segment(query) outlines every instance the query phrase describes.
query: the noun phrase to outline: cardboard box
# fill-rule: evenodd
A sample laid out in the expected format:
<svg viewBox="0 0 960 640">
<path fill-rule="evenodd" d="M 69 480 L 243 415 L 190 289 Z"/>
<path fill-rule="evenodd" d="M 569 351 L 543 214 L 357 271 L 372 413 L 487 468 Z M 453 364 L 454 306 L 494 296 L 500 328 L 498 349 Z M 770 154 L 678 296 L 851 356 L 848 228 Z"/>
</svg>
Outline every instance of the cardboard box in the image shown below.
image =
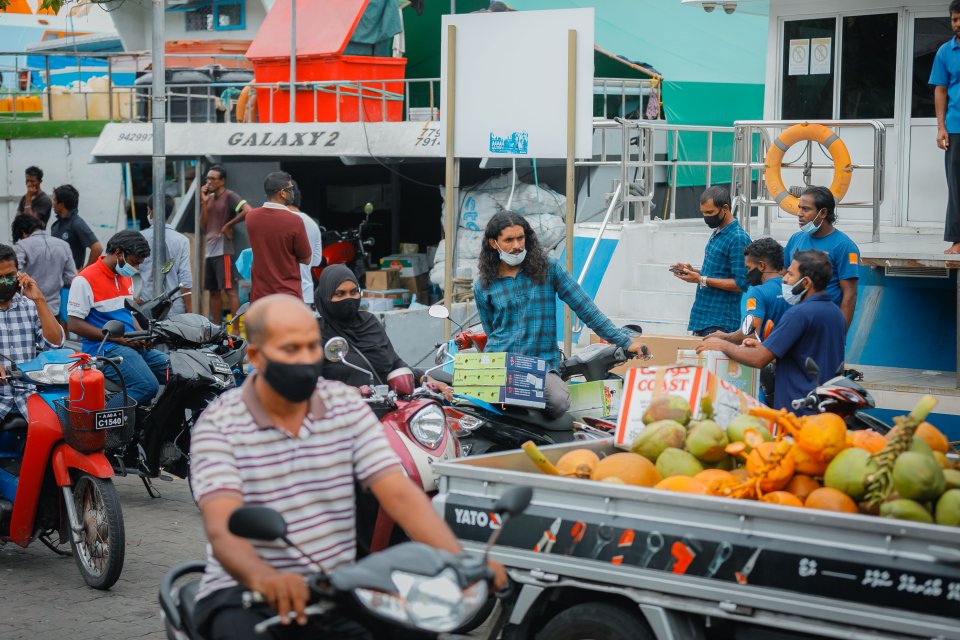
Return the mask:
<svg viewBox="0 0 960 640">
<path fill-rule="evenodd" d="M 678 362 L 677 355 L 678 351 L 684 349 L 694 349 L 702 342 L 702 338 L 690 336 L 669 336 L 643 335 L 634 340 L 647 346 L 652 358 L 645 361 L 635 358 L 629 360 L 625 363 L 611 370 L 614 374 L 623 376 L 629 368 L 657 366 L 673 364 Z M 598 343 L 606 343 L 598 336 L 591 333 L 590 340 L 591 344 Z"/>
<path fill-rule="evenodd" d="M 456 393 L 479 399 L 490 403 L 541 409 L 546 407 L 544 390 L 520 388 L 508 386 L 479 386 L 471 387 L 459 387 L 455 389 Z"/>
<path fill-rule="evenodd" d="M 384 257 L 380 259 L 380 269 L 399 269 L 401 277 L 415 277 L 422 274 L 428 273 L 430 266 L 428 262 L 426 254 L 418 253 L 413 254 L 396 254 Z"/>
<path fill-rule="evenodd" d="M 682 350 L 677 353 L 679 363 L 703 367 L 708 371 L 742 391 L 755 398 L 760 397 L 760 371 L 755 368 L 740 364 L 732 360 L 721 352 L 715 351 L 708 351 L 698 354 L 693 350 Z"/>
<path fill-rule="evenodd" d="M 428 272 L 414 277 L 400 277 L 396 286 L 390 288 L 403 288 L 410 291 L 411 295 L 416 294 L 423 290 L 429 289 L 430 284 Z M 420 299 L 419 294 L 417 299 Z"/>
<path fill-rule="evenodd" d="M 572 384 L 568 386 L 570 397 L 570 413 L 587 414 L 597 417 L 606 417 L 618 411 L 621 403 L 623 381 L 618 379 L 601 380 Z"/>
<path fill-rule="evenodd" d="M 399 270 L 389 269 L 380 269 L 382 270 L 367 271 L 365 278 L 365 289 L 379 291 L 408 288 L 401 283 L 401 278 Z"/>
<path fill-rule="evenodd" d="M 455 366 L 453 378 L 453 384 L 455 387 L 466 386 L 501 386 L 506 384 L 507 372 L 505 367 L 500 368 L 478 369 L 468 369 L 461 367 Z"/>
<path fill-rule="evenodd" d="M 538 358 L 513 353 L 499 352 L 495 353 L 477 352 L 456 353 L 455 369 L 480 369 L 503 368 L 526 372 L 545 374 L 548 370 L 546 361 Z"/>
<path fill-rule="evenodd" d="M 386 290 L 364 290 L 363 296 L 372 300 L 377 299 L 382 299 L 393 300 L 393 307 L 404 307 L 410 304 L 410 292 L 405 289 L 390 289 Z"/>
<path fill-rule="evenodd" d="M 639 367 L 628 370 L 624 383 L 624 392 L 615 437 L 615 445 L 627 449 L 645 427 L 641 417 L 654 399 L 664 394 L 678 395 L 686 398 L 689 402 L 694 418 L 701 418 L 701 399 L 709 396 L 712 401 L 715 421 L 724 428 L 734 417 L 748 412 L 751 406 L 763 406 L 759 401 L 701 367 L 682 365 L 655 367 Z"/>
</svg>

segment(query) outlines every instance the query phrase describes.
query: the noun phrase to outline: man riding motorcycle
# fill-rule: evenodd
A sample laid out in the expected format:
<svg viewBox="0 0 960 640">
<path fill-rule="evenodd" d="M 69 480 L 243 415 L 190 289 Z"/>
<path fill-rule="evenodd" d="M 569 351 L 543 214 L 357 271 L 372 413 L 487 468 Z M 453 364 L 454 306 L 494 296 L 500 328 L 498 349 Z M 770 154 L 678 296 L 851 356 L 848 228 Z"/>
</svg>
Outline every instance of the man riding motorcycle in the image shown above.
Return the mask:
<svg viewBox="0 0 960 640">
<path fill-rule="evenodd" d="M 455 553 L 462 552 L 458 541 L 432 508 L 424 493 L 405 476 L 375 416 L 355 391 L 340 383 L 321 379 L 322 351 L 319 327 L 307 307 L 297 298 L 280 294 L 258 300 L 246 314 L 250 361 L 257 371 L 238 389 L 228 391 L 209 406 L 195 426 L 192 442 L 192 484 L 209 540 L 207 567 L 197 597 L 196 619 L 204 636 L 213 639 L 262 638 L 252 627 L 273 613 L 261 609 L 242 607 L 242 592 L 256 590 L 285 621 L 292 611 L 299 625 L 310 625 L 309 630 L 339 637 L 374 637 L 357 621 L 334 616 L 308 620 L 304 612 L 309 593 L 303 577 L 318 570 L 328 571 L 355 559 L 354 479 L 373 493 L 386 511 L 413 539 Z M 251 541 L 234 536 L 228 530 L 229 515 L 242 504 L 266 505 L 280 512 L 289 524 L 288 536 L 295 546 Z M 273 637 L 298 637 L 302 629 L 281 628 Z M 506 580 L 501 566 L 494 566 L 499 586 Z"/>
</svg>

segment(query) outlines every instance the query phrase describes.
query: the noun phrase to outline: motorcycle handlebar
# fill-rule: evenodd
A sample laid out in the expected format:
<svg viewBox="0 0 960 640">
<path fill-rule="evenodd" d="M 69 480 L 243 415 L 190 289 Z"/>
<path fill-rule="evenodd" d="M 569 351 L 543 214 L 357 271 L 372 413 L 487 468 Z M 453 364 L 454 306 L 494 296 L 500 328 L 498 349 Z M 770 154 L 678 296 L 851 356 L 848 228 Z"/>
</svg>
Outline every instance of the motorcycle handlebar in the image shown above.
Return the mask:
<svg viewBox="0 0 960 640">
<path fill-rule="evenodd" d="M 817 398 L 811 395 L 800 399 L 796 399 L 791 402 L 791 405 L 794 410 L 799 410 L 807 408 L 812 408 L 816 407 L 817 403 Z"/>
<path fill-rule="evenodd" d="M 151 331 L 137 331 L 129 332 L 125 333 L 123 337 L 126 339 L 135 339 L 146 338 L 151 336 Z"/>
</svg>

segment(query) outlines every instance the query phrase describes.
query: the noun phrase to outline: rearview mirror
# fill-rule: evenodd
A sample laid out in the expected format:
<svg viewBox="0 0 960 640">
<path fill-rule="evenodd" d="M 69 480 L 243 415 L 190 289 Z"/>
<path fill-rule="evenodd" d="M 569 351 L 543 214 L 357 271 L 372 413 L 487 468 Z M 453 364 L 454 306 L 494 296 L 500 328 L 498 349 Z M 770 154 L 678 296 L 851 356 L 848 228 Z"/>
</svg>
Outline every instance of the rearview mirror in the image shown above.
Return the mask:
<svg viewBox="0 0 960 640">
<path fill-rule="evenodd" d="M 434 318 L 441 319 L 446 319 L 450 317 L 450 312 L 444 305 L 440 304 L 430 306 L 428 311 L 429 315 Z"/>
<path fill-rule="evenodd" d="M 125 325 L 121 322 L 117 320 L 111 320 L 103 325 L 101 332 L 104 337 L 115 338 L 123 337 L 125 333 Z"/>
<path fill-rule="evenodd" d="M 807 357 L 804 364 L 804 368 L 807 375 L 815 380 L 819 380 L 819 367 L 815 360 L 811 357 Z"/>
<path fill-rule="evenodd" d="M 285 538 L 287 531 L 287 525 L 282 515 L 278 512 L 270 508 L 261 506 L 241 506 L 232 513 L 228 522 L 228 529 L 234 535 L 245 538 L 264 541 L 272 541 Z"/>
<path fill-rule="evenodd" d="M 532 498 L 533 490 L 528 486 L 517 486 L 509 489 L 498 499 L 493 508 L 496 513 L 500 515 L 506 515 L 513 517 L 523 512 L 528 506 Z"/>
<path fill-rule="evenodd" d="M 349 346 L 346 339 L 339 337 L 333 337 L 324 345 L 324 356 L 328 361 L 336 363 L 342 361 L 349 352 Z"/>
<path fill-rule="evenodd" d="M 237 319 L 242 316 L 248 311 L 250 307 L 250 303 L 246 302 L 239 307 L 237 311 L 234 315 L 234 319 Z"/>
<path fill-rule="evenodd" d="M 447 343 L 442 343 L 438 348 L 435 357 L 434 361 L 436 365 L 440 365 L 445 364 L 449 357 L 448 347 Z"/>
</svg>

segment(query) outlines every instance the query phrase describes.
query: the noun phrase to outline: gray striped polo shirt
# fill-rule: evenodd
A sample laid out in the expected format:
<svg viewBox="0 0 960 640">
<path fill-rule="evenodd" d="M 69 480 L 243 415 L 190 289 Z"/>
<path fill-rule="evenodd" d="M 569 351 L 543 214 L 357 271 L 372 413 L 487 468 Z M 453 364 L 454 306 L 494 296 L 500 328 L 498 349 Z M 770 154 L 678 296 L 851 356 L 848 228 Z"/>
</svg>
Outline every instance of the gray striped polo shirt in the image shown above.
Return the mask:
<svg viewBox="0 0 960 640">
<path fill-rule="evenodd" d="M 355 389 L 337 382 L 320 379 L 310 401 L 310 409 L 296 438 L 281 428 L 275 427 L 255 394 L 255 373 L 238 389 L 229 390 L 209 405 L 195 425 L 191 448 L 192 485 L 199 504 L 222 493 L 240 494 L 245 504 L 268 506 L 282 513 L 288 524 L 288 537 L 301 548 L 325 571 L 355 560 L 355 501 L 354 478 L 366 487 L 390 472 L 401 471 L 399 460 L 390 447 L 382 426 Z M 281 542 L 250 541 L 260 557 L 280 572 L 312 573 L 307 560 Z M 213 555 L 208 542 L 207 565 L 198 594 L 200 600 L 215 591 L 238 585 Z"/>
</svg>

